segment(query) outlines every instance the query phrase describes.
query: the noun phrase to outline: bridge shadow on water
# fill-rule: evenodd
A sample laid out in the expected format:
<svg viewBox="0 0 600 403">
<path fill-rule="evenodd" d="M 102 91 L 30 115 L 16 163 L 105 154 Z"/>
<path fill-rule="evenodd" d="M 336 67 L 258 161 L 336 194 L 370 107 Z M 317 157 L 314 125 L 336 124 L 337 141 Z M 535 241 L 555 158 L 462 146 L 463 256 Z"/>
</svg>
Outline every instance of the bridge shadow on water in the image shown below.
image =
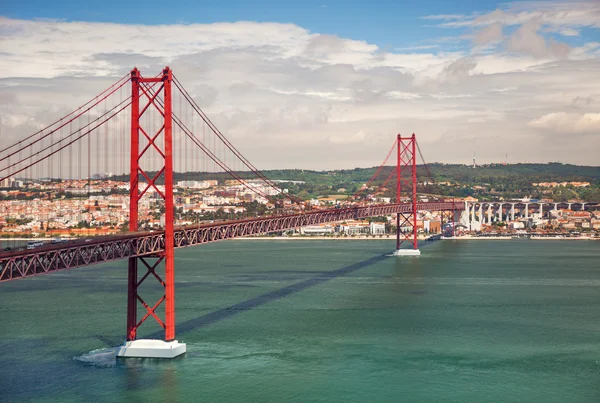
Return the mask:
<svg viewBox="0 0 600 403">
<path fill-rule="evenodd" d="M 243 312 L 248 311 L 270 302 L 278 300 L 309 288 L 343 276 L 364 268 L 388 258 L 386 255 L 379 255 L 363 261 L 346 266 L 336 270 L 320 274 L 319 275 L 305 280 L 252 298 L 196 318 L 182 322 L 177 324 L 177 334 L 179 335 L 205 327 Z M 154 338 L 163 338 L 164 332 L 160 331 L 151 334 L 147 337 Z"/>
</svg>

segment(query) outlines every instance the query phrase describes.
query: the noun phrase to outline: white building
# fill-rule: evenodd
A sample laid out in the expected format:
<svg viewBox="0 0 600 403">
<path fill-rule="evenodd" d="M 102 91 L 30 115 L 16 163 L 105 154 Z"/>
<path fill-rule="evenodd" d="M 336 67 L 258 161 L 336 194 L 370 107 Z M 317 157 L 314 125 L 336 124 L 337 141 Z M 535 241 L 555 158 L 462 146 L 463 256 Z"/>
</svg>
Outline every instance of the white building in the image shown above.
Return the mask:
<svg viewBox="0 0 600 403">
<path fill-rule="evenodd" d="M 369 228 L 370 234 L 375 235 L 381 234 L 385 234 L 385 223 L 381 223 L 371 222 Z"/>
<path fill-rule="evenodd" d="M 0 187 L 7 188 L 13 187 L 12 186 L 15 181 L 15 178 L 6 178 L 0 182 Z"/>
<path fill-rule="evenodd" d="M 324 235 L 333 233 L 333 228 L 329 225 L 314 225 L 310 226 L 302 227 L 300 228 L 300 232 L 301 234 L 310 235 Z"/>
<path fill-rule="evenodd" d="M 513 229 L 521 229 L 525 228 L 525 224 L 522 222 L 517 221 L 513 221 L 509 223 L 509 227 Z"/>
<path fill-rule="evenodd" d="M 211 187 L 216 186 L 219 182 L 215 180 L 207 180 L 201 181 L 189 180 L 187 181 L 178 181 L 177 184 L 178 187 L 186 188 L 201 189 L 207 189 Z"/>
</svg>

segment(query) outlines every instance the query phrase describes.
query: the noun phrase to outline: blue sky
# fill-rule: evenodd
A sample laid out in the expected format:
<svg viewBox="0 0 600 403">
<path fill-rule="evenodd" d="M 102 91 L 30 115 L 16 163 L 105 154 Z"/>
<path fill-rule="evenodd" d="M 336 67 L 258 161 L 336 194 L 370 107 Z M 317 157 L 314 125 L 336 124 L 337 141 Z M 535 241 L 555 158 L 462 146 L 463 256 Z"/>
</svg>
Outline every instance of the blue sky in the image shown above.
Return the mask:
<svg viewBox="0 0 600 403">
<path fill-rule="evenodd" d="M 421 53 L 435 49 L 427 46 L 436 45 L 435 52 L 464 50 L 468 45 L 468 39 L 461 37 L 462 29 L 439 27 L 438 21 L 423 18 L 432 15 L 482 15 L 497 9 L 505 9 L 513 5 L 535 3 L 486 0 L 463 0 L 459 1 L 439 0 L 413 1 L 395 0 L 316 0 L 294 1 L 264 0 L 247 1 L 241 0 L 206 1 L 182 0 L 170 2 L 153 0 L 138 2 L 111 0 L 96 3 L 92 6 L 82 7 L 80 0 L 61 0 L 57 1 L 37 0 L 6 0 L 0 7 L 0 14 L 14 19 L 55 19 L 69 21 L 104 22 L 151 25 L 164 24 L 182 24 L 246 21 L 292 23 L 316 33 L 329 34 L 375 44 L 385 50 L 392 51 L 398 49 Z M 573 46 L 593 40 L 600 41 L 599 31 L 582 27 L 578 36 L 559 37 L 561 41 Z M 552 4 L 556 0 L 538 0 L 535 4 Z M 509 26 L 504 29 L 507 34 L 513 33 L 517 26 Z M 546 33 L 548 38 L 559 38 L 553 33 Z"/>
<path fill-rule="evenodd" d="M 166 1 L 135 2 L 107 0 L 84 8 L 81 1 L 34 1 L 0 0 L 0 34 L 2 41 L 0 72 L 0 129 L 14 138 L 27 135 L 82 103 L 136 66 L 149 75 L 169 64 L 217 125 L 253 161 L 261 161 L 260 168 L 301 168 L 324 169 L 375 165 L 381 162 L 381 147 L 394 133 L 416 133 L 429 161 L 470 162 L 475 147 L 479 162 L 503 161 L 508 153 L 512 162 L 555 161 L 599 165 L 600 139 L 600 0 L 575 0 L 512 2 L 480 1 L 372 1 L 310 0 L 296 2 L 266 0 L 251 2 L 237 0 L 206 2 L 184 0 L 173 5 Z"/>
<path fill-rule="evenodd" d="M 248 21 L 293 23 L 315 32 L 329 34 L 374 43 L 384 48 L 413 46 L 441 37 L 454 34 L 455 29 L 431 28 L 432 22 L 421 18 L 433 14 L 468 14 L 474 12 L 490 12 L 502 3 L 486 0 L 468 0 L 456 1 L 440 0 L 418 1 L 393 1 L 321 0 L 290 1 L 270 0 L 247 1 L 241 0 L 207 1 L 186 0 L 173 2 L 152 0 L 143 2 L 106 0 L 84 8 L 79 0 L 64 0 L 51 2 L 46 0 L 5 0 L 1 13 L 11 18 L 23 19 L 46 18 L 73 21 L 108 22 L 127 24 L 160 24 L 230 22 L 243 20 Z"/>
</svg>

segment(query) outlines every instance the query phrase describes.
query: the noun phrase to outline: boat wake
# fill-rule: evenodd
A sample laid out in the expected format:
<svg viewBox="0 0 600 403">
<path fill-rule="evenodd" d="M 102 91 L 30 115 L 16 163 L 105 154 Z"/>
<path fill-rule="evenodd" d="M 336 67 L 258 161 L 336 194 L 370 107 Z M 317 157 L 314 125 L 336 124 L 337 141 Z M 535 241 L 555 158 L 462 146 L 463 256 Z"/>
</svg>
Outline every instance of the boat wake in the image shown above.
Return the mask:
<svg viewBox="0 0 600 403">
<path fill-rule="evenodd" d="M 108 368 L 115 367 L 117 364 L 116 356 L 118 347 L 112 347 L 101 349 L 93 350 L 88 353 L 78 356 L 73 357 L 73 360 L 77 361 L 89 366 L 94 366 L 100 368 Z"/>
</svg>

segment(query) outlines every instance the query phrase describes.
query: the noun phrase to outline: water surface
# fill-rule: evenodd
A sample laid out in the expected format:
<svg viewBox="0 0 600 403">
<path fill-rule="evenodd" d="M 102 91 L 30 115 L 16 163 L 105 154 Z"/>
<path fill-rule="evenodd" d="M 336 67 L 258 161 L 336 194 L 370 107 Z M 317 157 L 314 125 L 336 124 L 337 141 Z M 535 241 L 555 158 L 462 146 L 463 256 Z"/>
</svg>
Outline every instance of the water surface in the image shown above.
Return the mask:
<svg viewBox="0 0 600 403">
<path fill-rule="evenodd" d="M 397 258 L 386 256 L 393 248 L 394 241 L 249 241 L 240 239 L 176 251 L 177 338 L 187 343 L 188 354 L 172 361 L 140 359 L 115 360 L 107 349 L 122 342 L 125 330 L 126 304 L 126 262 L 117 262 L 0 284 L 0 401 L 73 402 L 174 402 L 197 401 L 222 402 L 334 402 L 435 402 L 600 402 L 600 241 L 442 241 L 424 244 L 420 258 Z M 160 291 L 149 282 L 142 296 L 152 304 Z M 158 326 L 148 321 L 141 329 L 142 337 L 159 331 Z"/>
</svg>

